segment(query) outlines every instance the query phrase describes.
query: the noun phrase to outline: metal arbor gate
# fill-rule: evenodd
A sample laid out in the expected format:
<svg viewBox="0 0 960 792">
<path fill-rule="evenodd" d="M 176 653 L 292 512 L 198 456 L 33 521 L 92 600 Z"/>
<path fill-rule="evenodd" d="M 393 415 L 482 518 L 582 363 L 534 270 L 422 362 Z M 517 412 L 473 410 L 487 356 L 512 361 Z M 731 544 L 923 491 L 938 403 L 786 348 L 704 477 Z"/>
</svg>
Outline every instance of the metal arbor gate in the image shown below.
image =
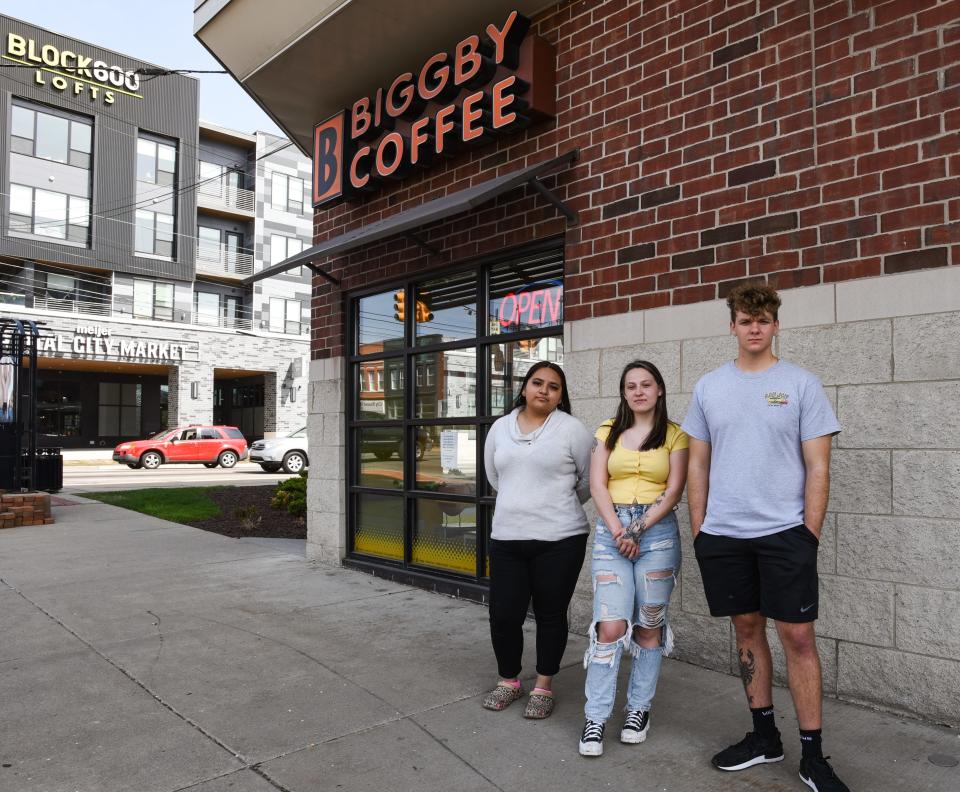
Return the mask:
<svg viewBox="0 0 960 792">
<path fill-rule="evenodd" d="M 59 489 L 62 485 L 62 458 L 38 461 L 39 452 L 36 408 L 37 386 L 38 324 L 33 321 L 0 317 L 0 490 L 27 491 L 38 489 Z M 58 468 L 60 477 L 48 475 L 55 471 L 44 469 L 38 480 L 38 466 Z"/>
</svg>

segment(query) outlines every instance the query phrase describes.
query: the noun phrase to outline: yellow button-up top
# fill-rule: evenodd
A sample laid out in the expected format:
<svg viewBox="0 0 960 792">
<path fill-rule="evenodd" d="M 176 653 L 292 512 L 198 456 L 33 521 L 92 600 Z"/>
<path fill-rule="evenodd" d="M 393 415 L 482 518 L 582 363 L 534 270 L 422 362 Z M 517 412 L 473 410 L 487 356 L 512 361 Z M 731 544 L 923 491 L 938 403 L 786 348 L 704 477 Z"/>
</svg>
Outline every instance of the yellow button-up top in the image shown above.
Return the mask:
<svg viewBox="0 0 960 792">
<path fill-rule="evenodd" d="M 689 437 L 676 423 L 668 422 L 665 444 L 659 448 L 642 452 L 625 449 L 619 437 L 614 449 L 608 457 L 608 489 L 614 504 L 650 504 L 665 490 L 670 467 L 669 456 L 672 451 L 689 448 Z M 605 442 L 613 422 L 610 420 L 601 425 L 594 435 L 601 443 Z"/>
</svg>

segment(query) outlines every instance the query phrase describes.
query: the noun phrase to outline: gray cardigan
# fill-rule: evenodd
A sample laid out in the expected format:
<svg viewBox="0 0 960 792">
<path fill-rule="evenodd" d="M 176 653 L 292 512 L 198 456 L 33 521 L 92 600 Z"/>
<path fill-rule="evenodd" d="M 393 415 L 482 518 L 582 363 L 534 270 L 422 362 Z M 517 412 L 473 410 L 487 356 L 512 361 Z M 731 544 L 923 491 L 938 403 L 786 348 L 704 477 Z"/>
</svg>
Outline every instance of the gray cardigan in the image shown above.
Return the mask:
<svg viewBox="0 0 960 792">
<path fill-rule="evenodd" d="M 518 408 L 492 425 L 485 442 L 484 460 L 487 479 L 497 492 L 491 537 L 498 540 L 539 540 L 554 541 L 589 532 L 589 527 L 582 504 L 589 499 L 589 464 L 593 437 L 579 420 L 559 410 L 553 411 L 542 428 L 524 437 L 517 424 Z"/>
</svg>

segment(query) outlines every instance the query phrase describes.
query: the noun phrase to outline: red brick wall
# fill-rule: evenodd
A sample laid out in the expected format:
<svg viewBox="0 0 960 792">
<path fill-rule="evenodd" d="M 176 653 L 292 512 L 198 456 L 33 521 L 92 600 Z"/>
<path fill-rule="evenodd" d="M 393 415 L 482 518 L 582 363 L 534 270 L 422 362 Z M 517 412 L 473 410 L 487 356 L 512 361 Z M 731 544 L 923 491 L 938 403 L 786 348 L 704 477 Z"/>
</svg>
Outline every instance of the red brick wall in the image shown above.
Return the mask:
<svg viewBox="0 0 960 792">
<path fill-rule="evenodd" d="M 421 236 L 442 252 L 435 257 L 403 238 L 320 263 L 344 282 L 342 291 L 314 279 L 312 357 L 342 354 L 343 291 L 559 234 L 566 235 L 565 317 L 570 320 L 722 297 L 739 280 L 760 276 L 783 288 L 960 264 L 960 2 L 956 0 L 785 0 L 671 0 L 582 0 L 562 3 L 536 19 L 537 32 L 558 47 L 558 114 L 556 120 L 471 152 L 362 201 L 347 202 L 315 216 L 316 242 L 420 203 L 580 147 L 579 163 L 550 180 L 559 195 L 579 212 L 580 225 L 570 229 L 538 195 L 520 190 L 480 209 L 423 230 Z"/>
</svg>

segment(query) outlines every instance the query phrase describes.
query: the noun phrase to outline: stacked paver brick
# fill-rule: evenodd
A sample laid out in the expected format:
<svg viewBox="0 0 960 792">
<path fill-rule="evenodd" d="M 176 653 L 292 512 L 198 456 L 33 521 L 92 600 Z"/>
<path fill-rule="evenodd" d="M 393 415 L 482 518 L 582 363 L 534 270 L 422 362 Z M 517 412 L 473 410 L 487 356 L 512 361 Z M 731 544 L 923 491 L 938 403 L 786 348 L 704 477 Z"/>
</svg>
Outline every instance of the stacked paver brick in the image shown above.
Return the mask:
<svg viewBox="0 0 960 792">
<path fill-rule="evenodd" d="M 29 493 L 21 494 L 5 493 L 0 489 L 0 529 L 36 525 L 53 524 L 55 519 L 51 516 L 50 503 L 50 497 L 45 493 Z"/>
</svg>

